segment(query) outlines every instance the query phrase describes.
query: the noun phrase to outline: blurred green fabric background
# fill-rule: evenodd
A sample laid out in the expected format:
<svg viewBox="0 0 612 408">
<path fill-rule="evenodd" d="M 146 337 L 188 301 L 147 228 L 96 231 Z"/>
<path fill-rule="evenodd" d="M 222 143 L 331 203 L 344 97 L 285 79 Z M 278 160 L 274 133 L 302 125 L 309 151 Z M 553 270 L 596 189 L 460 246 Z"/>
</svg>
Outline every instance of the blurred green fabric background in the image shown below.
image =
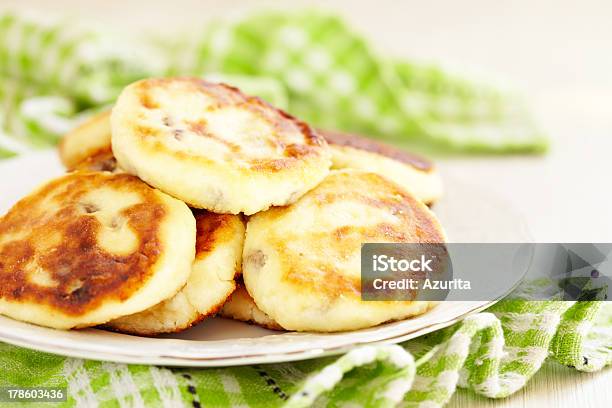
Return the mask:
<svg viewBox="0 0 612 408">
<path fill-rule="evenodd" d="M 150 76 L 193 75 L 232 83 L 277 105 L 318 127 L 357 132 L 418 151 L 438 153 L 540 153 L 547 149 L 547 141 L 531 118 L 520 96 L 502 84 L 437 66 L 396 59 L 378 53 L 364 37 L 333 14 L 311 10 L 288 13 L 265 12 L 230 21 L 214 21 L 197 30 L 201 34 L 160 38 L 151 36 L 136 38 L 89 28 L 84 22 L 69 19 L 43 22 L 8 13 L 0 17 L 0 123 L 3 134 L 0 138 L 0 155 L 6 157 L 31 148 L 52 145 L 69 129 L 95 111 L 108 107 L 123 87 L 137 79 Z"/>
</svg>

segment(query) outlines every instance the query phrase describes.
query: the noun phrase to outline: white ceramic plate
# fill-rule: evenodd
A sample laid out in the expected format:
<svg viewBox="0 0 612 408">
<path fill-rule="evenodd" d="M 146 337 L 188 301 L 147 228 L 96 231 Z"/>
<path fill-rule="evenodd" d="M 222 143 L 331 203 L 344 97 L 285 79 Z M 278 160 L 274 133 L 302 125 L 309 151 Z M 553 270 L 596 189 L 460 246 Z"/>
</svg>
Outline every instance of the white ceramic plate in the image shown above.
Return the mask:
<svg viewBox="0 0 612 408">
<path fill-rule="evenodd" d="M 341 353 L 356 345 L 370 343 L 398 343 L 447 326 L 494 303 L 490 301 L 443 302 L 424 315 L 363 330 L 330 334 L 279 332 L 224 319 L 214 318 L 184 332 L 155 338 L 148 338 L 114 333 L 96 329 L 62 331 L 37 326 L 0 316 L 0 340 L 25 347 L 68 356 L 128 363 L 185 366 L 222 366 L 293 361 Z M 446 180 L 447 190 L 445 197 L 434 209 L 441 219 L 450 238 L 455 242 L 525 241 L 529 236 L 520 217 L 496 198 L 457 182 Z M 63 170 L 54 151 L 46 151 L 0 162 L 0 215 L 8 210 L 17 200 L 48 179 L 62 174 Z"/>
</svg>

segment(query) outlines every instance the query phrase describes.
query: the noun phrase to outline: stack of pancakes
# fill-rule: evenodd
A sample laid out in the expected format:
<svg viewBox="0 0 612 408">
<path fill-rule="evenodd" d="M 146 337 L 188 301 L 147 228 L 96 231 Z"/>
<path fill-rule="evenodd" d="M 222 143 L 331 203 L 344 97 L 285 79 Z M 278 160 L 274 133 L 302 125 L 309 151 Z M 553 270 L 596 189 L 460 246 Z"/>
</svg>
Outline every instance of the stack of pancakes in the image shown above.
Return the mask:
<svg viewBox="0 0 612 408">
<path fill-rule="evenodd" d="M 441 196 L 441 181 L 429 161 L 361 137 L 314 130 L 305 123 L 255 97 L 245 95 L 235 88 L 194 78 L 144 79 L 126 87 L 110 112 L 101 113 L 64 137 L 59 152 L 68 173 L 41 186 L 0 218 L 0 313 L 24 321 L 61 329 L 99 326 L 130 334 L 149 335 L 181 331 L 215 314 L 275 329 L 328 332 L 359 329 L 424 313 L 433 303 L 424 301 L 362 302 L 360 290 L 360 249 L 363 242 L 437 243 L 445 240 L 443 230 L 428 206 Z"/>
</svg>

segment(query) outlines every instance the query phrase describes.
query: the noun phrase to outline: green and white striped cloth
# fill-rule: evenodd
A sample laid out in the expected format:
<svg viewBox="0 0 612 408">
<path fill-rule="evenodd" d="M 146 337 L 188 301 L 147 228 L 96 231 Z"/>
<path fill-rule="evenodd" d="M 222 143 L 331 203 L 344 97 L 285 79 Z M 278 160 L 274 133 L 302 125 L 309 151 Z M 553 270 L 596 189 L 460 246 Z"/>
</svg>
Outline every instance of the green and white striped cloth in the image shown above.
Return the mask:
<svg viewBox="0 0 612 408">
<path fill-rule="evenodd" d="M 314 11 L 297 13 L 262 13 L 231 22 L 220 21 L 208 23 L 200 35 L 192 33 L 189 40 L 121 37 L 68 21 L 47 23 L 35 22 L 11 14 L 0 17 L 0 126 L 6 134 L 0 138 L 0 148 L 4 155 L 15 151 L 11 143 L 4 143 L 7 134 L 28 146 L 48 145 L 92 110 L 112 103 L 120 89 L 138 78 L 163 75 L 225 76 L 249 91 L 255 91 L 265 98 L 270 94 L 292 113 L 320 127 L 359 132 L 388 140 L 413 149 L 446 152 L 531 153 L 546 150 L 546 140 L 532 122 L 519 97 L 496 83 L 427 64 L 384 58 L 377 54 L 363 37 L 355 33 L 336 16 Z"/>
<path fill-rule="evenodd" d="M 378 56 L 364 38 L 354 32 L 335 16 L 313 11 L 296 14 L 266 13 L 252 16 L 235 22 L 211 24 L 196 49 L 187 49 L 183 58 L 176 58 L 178 65 L 174 72 L 190 70 L 205 73 L 209 70 L 274 78 L 286 86 L 290 97 L 290 112 L 319 126 L 360 132 L 381 137 L 402 145 L 439 150 L 494 152 L 538 152 L 546 148 L 545 140 L 529 118 L 519 97 L 498 84 L 445 70 L 438 67 L 406 61 L 391 60 Z"/>
<path fill-rule="evenodd" d="M 612 362 L 612 304 L 605 302 L 530 301 L 516 299 L 502 301 L 487 311 L 470 316 L 454 326 L 399 345 L 367 346 L 357 348 L 339 358 L 333 357 L 289 363 L 208 369 L 178 368 L 118 364 L 60 357 L 0 343 L 0 386 L 39 387 L 68 387 L 68 401 L 59 406 L 102 407 L 126 406 L 202 407 L 304 407 L 308 406 L 419 407 L 441 407 L 448 401 L 458 387 L 467 388 L 478 394 L 493 398 L 502 398 L 520 390 L 548 358 L 581 371 L 597 371 Z"/>
<path fill-rule="evenodd" d="M 5 156 L 35 147 L 48 146 L 56 143 L 60 137 L 91 111 L 109 104 L 126 84 L 154 73 L 161 73 L 161 54 L 149 46 L 135 45 L 136 41 L 118 40 L 111 34 L 98 32 L 71 21 L 35 21 L 11 14 L 0 15 L 0 130 L 0 156 Z"/>
</svg>

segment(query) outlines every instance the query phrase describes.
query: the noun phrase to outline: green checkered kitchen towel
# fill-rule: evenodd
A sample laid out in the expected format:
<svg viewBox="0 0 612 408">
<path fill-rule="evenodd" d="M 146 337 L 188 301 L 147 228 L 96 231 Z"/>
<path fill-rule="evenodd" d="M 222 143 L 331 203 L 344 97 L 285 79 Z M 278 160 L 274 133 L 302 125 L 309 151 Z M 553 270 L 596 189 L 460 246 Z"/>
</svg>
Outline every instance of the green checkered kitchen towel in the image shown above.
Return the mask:
<svg viewBox="0 0 612 408">
<path fill-rule="evenodd" d="M 597 371 L 612 362 L 612 304 L 605 302 L 532 301 L 521 299 L 509 299 L 500 302 L 485 312 L 472 315 L 451 327 L 398 345 L 366 346 L 354 349 L 342 357 L 333 357 L 289 363 L 205 369 L 128 365 L 60 357 L 0 343 L 0 386 L 37 387 L 67 387 L 69 400 L 59 405 L 86 407 L 100 406 L 273 407 L 341 406 L 386 407 L 441 407 L 447 402 L 458 387 L 471 389 L 478 394 L 493 398 L 505 397 L 520 389 L 548 358 L 581 371 Z"/>
<path fill-rule="evenodd" d="M 273 99 L 294 114 L 319 127 L 360 132 L 419 150 L 447 152 L 486 152 L 491 153 L 540 152 L 546 149 L 546 141 L 529 116 L 520 97 L 497 82 L 432 65 L 380 56 L 364 38 L 348 27 L 337 16 L 315 11 L 304 11 L 295 13 L 264 13 L 252 15 L 236 21 L 214 21 L 205 25 L 204 31 L 161 41 L 149 37 L 119 36 L 72 21 L 52 22 L 33 22 L 11 13 L 0 17 L 0 130 L 0 155 L 7 156 L 31 147 L 55 143 L 60 135 L 92 111 L 111 104 L 121 88 L 138 78 L 165 75 L 195 75 L 210 77 L 219 73 L 232 79 L 244 78 L 237 82 L 248 91 L 253 89 L 265 98 L 271 93 L 279 97 Z"/>
</svg>

